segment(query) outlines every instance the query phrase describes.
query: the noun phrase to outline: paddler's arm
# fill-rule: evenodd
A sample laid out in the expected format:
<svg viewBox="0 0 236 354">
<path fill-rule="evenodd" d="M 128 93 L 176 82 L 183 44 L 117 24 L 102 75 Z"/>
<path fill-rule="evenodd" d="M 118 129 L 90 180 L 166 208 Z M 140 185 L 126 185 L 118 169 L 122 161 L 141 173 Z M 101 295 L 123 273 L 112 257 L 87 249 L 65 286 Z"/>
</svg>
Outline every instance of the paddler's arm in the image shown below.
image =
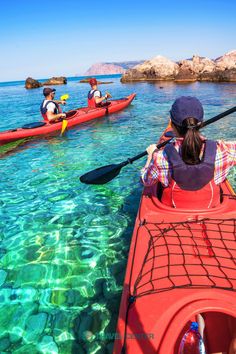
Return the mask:
<svg viewBox="0 0 236 354">
<path fill-rule="evenodd" d="M 232 165 L 230 166 L 235 166 L 236 164 L 236 141 L 225 141 L 219 140 L 218 143 L 218 145 L 221 151 L 224 151 L 224 164 L 226 160 Z"/>
<path fill-rule="evenodd" d="M 66 101 L 64 100 L 54 100 L 55 103 L 65 105 L 66 103 Z"/>
<path fill-rule="evenodd" d="M 55 114 L 52 112 L 48 111 L 47 113 L 47 117 L 49 121 L 49 122 L 53 122 L 61 118 L 66 118 L 66 114 L 65 113 L 61 113 Z"/>
<path fill-rule="evenodd" d="M 148 168 L 150 164 L 150 163 L 152 160 L 154 151 L 157 149 L 156 144 L 153 144 L 149 146 L 148 147 L 146 150 L 148 154 L 147 160 L 145 165 L 144 168 Z"/>
<path fill-rule="evenodd" d="M 105 96 L 100 97 L 100 98 L 96 96 L 94 97 L 96 104 L 98 104 L 107 99 L 108 97 L 108 96 L 106 93 Z"/>
<path fill-rule="evenodd" d="M 141 171 L 141 179 L 142 183 L 146 186 L 151 186 L 157 183 L 157 182 L 161 182 L 163 186 L 168 186 L 169 182 L 169 176 L 171 173 L 171 166 L 169 166 L 168 160 L 163 152 L 163 150 L 156 150 L 156 146 L 157 145 L 153 144 L 147 148 L 148 156 L 147 161 L 144 168 Z"/>
<path fill-rule="evenodd" d="M 147 160 L 145 165 L 143 169 L 141 171 L 141 182 L 142 182 L 144 186 L 150 186 L 154 184 L 158 181 L 157 176 L 158 178 L 158 171 L 155 164 L 153 156 L 155 149 L 156 151 L 156 146 L 155 144 L 151 144 L 146 150 L 148 154 Z"/>
</svg>

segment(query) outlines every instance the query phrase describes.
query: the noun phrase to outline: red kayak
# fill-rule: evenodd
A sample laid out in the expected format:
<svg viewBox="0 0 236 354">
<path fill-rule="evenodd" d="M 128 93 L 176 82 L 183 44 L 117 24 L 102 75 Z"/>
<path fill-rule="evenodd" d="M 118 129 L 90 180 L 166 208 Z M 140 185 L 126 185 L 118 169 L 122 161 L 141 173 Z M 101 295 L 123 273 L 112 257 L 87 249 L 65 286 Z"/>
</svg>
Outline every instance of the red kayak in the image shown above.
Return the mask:
<svg viewBox="0 0 236 354">
<path fill-rule="evenodd" d="M 184 334 L 189 328 L 192 321 L 196 321 L 200 314 L 203 319 L 205 328 L 203 334 L 203 338 L 207 353 L 215 353 L 228 352 L 232 338 L 236 338 L 236 196 L 228 181 L 222 184 L 221 204 L 213 209 L 194 210 L 176 209 L 163 205 L 159 199 L 162 186 L 157 185 L 149 188 L 145 188 L 143 192 L 131 242 L 121 302 L 113 353 L 141 354 L 178 354 L 178 349 Z"/>
<path fill-rule="evenodd" d="M 110 100 L 111 104 L 107 107 L 101 108 L 90 108 L 86 107 L 71 111 L 67 112 L 67 117 L 68 123 L 67 128 L 69 128 L 94 119 L 103 117 L 107 114 L 111 114 L 121 110 L 127 107 L 132 101 L 137 94 L 132 94 L 126 97 L 116 100 Z M 0 133 L 0 146 L 5 144 L 16 140 L 21 139 L 43 135 L 46 135 L 55 132 L 60 132 L 62 128 L 62 122 L 53 123 L 53 124 L 42 122 L 38 122 L 40 123 L 26 124 L 24 127 L 16 129 L 8 130 Z"/>
</svg>

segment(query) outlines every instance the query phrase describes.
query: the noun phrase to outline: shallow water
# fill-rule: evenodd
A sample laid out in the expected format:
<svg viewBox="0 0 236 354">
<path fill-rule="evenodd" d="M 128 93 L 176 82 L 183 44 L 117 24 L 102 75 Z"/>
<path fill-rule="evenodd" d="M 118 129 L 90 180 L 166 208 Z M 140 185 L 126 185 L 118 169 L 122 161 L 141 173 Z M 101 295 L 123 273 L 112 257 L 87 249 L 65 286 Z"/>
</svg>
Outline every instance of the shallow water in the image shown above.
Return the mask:
<svg viewBox="0 0 236 354">
<path fill-rule="evenodd" d="M 174 99 L 181 95 L 196 95 L 204 105 L 206 119 L 235 106 L 236 84 L 195 83 L 182 85 L 171 83 L 149 83 L 121 84 L 118 77 L 112 77 L 113 84 L 100 86 L 102 92 L 109 90 L 116 99 L 133 92 L 138 94 L 130 107 L 116 114 L 73 128 L 63 138 L 59 136 L 33 140 L 22 145 L 6 154 L 1 154 L 0 165 L 1 173 L 0 220 L 0 352 L 25 353 L 107 353 L 111 351 L 124 275 L 133 226 L 142 188 L 139 182 L 139 170 L 144 163 L 143 159 L 122 170 L 120 176 L 107 185 L 99 186 L 82 185 L 79 180 L 80 175 L 99 166 L 120 162 L 141 152 L 151 143 L 155 142 L 167 124 L 168 111 Z M 1 112 L 0 129 L 15 128 L 30 122 L 41 120 L 38 111 L 42 96 L 42 89 L 24 90 L 24 82 L 0 83 L 0 108 Z M 66 86 L 57 86 L 57 98 L 66 93 L 70 94 L 67 110 L 86 104 L 88 85 L 78 83 L 79 78 L 71 78 Z M 205 134 L 212 138 L 235 139 L 235 125 L 236 113 L 206 128 Z M 236 188 L 236 174 L 232 171 L 230 179 Z M 111 78 L 102 79 L 109 82 Z"/>
</svg>

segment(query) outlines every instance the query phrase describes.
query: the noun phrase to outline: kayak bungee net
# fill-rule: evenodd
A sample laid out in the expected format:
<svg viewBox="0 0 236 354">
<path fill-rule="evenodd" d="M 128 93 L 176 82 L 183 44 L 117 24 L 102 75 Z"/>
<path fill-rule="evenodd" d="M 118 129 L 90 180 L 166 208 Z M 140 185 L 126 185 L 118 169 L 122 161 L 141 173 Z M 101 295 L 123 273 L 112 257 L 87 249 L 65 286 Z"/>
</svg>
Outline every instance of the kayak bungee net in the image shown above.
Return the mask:
<svg viewBox="0 0 236 354">
<path fill-rule="evenodd" d="M 109 101 L 110 105 L 106 107 L 92 108 L 84 107 L 74 110 L 67 112 L 67 129 L 80 124 L 94 119 L 103 117 L 108 114 L 112 114 L 125 108 L 130 104 L 136 95 L 137 94 L 132 94 L 124 98 Z M 50 134 L 54 132 L 60 132 L 62 128 L 62 122 L 60 122 L 49 124 L 51 123 L 42 122 L 30 124 L 27 124 L 21 128 L 8 130 L 0 133 L 0 146 L 17 140 L 26 138 L 31 137 Z"/>
<path fill-rule="evenodd" d="M 222 186 L 221 201 L 220 205 L 214 208 L 193 211 L 180 208 L 176 209 L 167 206 L 161 203 L 160 198 L 162 190 L 160 185 L 144 188 L 131 242 L 118 320 L 113 353 L 141 354 L 178 354 L 179 347 L 182 339 L 192 321 L 196 321 L 200 313 L 205 323 L 204 336 L 204 342 L 207 353 L 228 352 L 234 329 L 231 321 L 235 321 L 236 311 L 236 196 L 227 180 Z"/>
</svg>

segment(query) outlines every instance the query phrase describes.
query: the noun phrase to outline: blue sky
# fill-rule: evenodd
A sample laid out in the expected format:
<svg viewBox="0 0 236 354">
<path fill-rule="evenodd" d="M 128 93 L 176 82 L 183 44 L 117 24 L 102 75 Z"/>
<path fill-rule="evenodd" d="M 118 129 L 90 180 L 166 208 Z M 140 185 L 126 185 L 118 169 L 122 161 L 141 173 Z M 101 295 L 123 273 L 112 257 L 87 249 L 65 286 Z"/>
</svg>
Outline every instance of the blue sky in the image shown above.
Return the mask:
<svg viewBox="0 0 236 354">
<path fill-rule="evenodd" d="M 60 75 L 71 76 L 82 74 L 94 63 L 149 59 L 157 55 L 162 55 L 174 60 L 178 60 L 191 57 L 195 54 L 215 58 L 231 50 L 236 49 L 236 23 L 235 19 L 236 7 L 236 0 L 231 0 L 165 1 L 159 0 L 138 2 L 130 0 L 111 1 L 77 0 L 58 1 L 18 0 L 9 0 L 1 3 L 0 22 L 0 81 L 23 80 L 29 76 L 37 79 Z"/>
</svg>

